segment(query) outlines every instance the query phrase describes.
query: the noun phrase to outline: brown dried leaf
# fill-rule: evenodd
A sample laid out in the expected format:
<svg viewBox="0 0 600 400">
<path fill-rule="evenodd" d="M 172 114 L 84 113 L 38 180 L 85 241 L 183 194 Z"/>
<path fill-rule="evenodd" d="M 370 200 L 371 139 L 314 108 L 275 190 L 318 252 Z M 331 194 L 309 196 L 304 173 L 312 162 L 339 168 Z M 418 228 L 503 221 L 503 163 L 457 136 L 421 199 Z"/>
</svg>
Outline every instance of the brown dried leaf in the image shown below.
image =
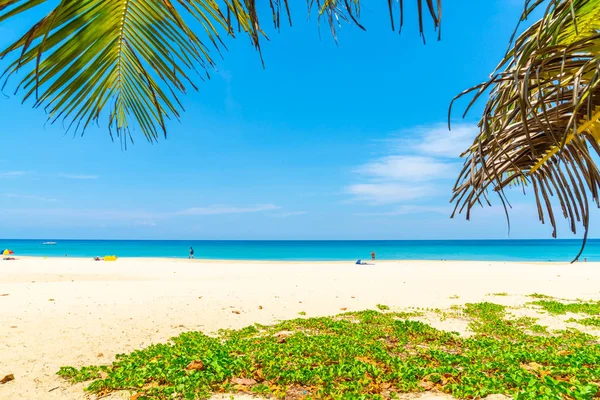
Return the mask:
<svg viewBox="0 0 600 400">
<path fill-rule="evenodd" d="M 287 337 L 293 334 L 293 332 L 283 330 L 285 331 L 280 331 L 274 334 L 275 337 L 278 338 L 278 343 L 285 343 Z"/>
<path fill-rule="evenodd" d="M 10 375 L 7 375 L 3 378 L 0 380 L 0 384 L 4 384 L 15 379 L 13 374 L 8 374 Z"/>
<path fill-rule="evenodd" d="M 535 362 L 531 362 L 526 364 L 521 364 L 521 368 L 524 369 L 528 371 L 536 371 L 542 368 L 543 367 L 542 365 Z"/>
<path fill-rule="evenodd" d="M 257 383 L 256 380 L 252 379 L 244 378 L 232 378 L 231 381 L 231 383 L 238 385 L 248 386 L 253 385 Z"/>
<path fill-rule="evenodd" d="M 241 314 L 241 312 L 237 310 L 233 310 L 232 313 L 240 315 L 238 314 Z"/>
<path fill-rule="evenodd" d="M 432 390 L 435 386 L 436 385 L 432 382 L 427 380 L 423 380 L 419 382 L 419 386 L 424 389 L 427 390 Z"/>
<path fill-rule="evenodd" d="M 261 380 L 262 380 L 266 379 L 264 378 L 264 374 L 262 369 L 258 369 L 255 371 L 255 375 Z"/>
<path fill-rule="evenodd" d="M 374 365 L 378 364 L 373 360 L 367 357 L 356 357 L 356 360 L 373 365 Z"/>
<path fill-rule="evenodd" d="M 205 366 L 201 360 L 195 360 L 191 362 L 185 367 L 185 370 L 189 371 L 196 370 L 204 370 L 205 368 Z"/>
</svg>

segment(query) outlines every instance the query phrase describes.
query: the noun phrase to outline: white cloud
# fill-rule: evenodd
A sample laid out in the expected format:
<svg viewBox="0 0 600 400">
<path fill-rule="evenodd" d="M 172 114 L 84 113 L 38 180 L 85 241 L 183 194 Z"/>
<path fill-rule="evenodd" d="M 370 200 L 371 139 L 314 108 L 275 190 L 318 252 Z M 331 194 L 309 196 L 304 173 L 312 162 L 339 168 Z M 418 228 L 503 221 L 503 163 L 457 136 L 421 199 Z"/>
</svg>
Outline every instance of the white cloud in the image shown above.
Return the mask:
<svg viewBox="0 0 600 400">
<path fill-rule="evenodd" d="M 154 221 L 156 219 L 183 216 L 220 215 L 229 214 L 234 214 L 253 213 L 277 210 L 281 208 L 272 204 L 267 204 L 249 207 L 215 206 L 192 208 L 182 210 L 158 212 L 154 212 L 143 210 L 103 209 L 80 209 L 60 208 L 38 209 L 13 209 L 9 211 L 15 215 L 25 214 L 51 216 L 71 217 L 95 219 L 126 220 L 136 220 L 140 222 Z"/>
<path fill-rule="evenodd" d="M 22 194 L 7 193 L 2 195 L 3 197 L 11 199 L 30 200 L 42 201 L 45 202 L 55 202 L 58 200 L 54 198 L 49 198 L 41 196 L 34 195 Z"/>
<path fill-rule="evenodd" d="M 126 210 L 104 209 L 87 209 L 65 208 L 16 208 L 7 210 L 11 216 L 25 216 L 33 218 L 46 217 L 75 218 L 85 220 L 127 220 L 136 219 L 143 220 L 155 217 L 157 214 L 141 210 Z"/>
<path fill-rule="evenodd" d="M 452 131 L 448 131 L 447 126 L 442 124 L 435 124 L 398 132 L 384 142 L 387 148 L 392 148 L 395 154 L 383 156 L 363 164 L 355 168 L 357 182 L 346 187 L 346 192 L 351 194 L 355 200 L 364 201 L 372 205 L 399 204 L 442 194 L 438 187 L 451 187 L 450 180 L 454 179 L 459 171 L 462 163 L 459 159 L 459 154 L 466 150 L 478 132 L 476 125 L 458 124 L 454 126 Z M 408 208 L 400 208 L 394 215 L 407 212 Z M 418 211 L 416 206 L 403 205 L 407 207 L 413 207 L 413 211 Z"/>
<path fill-rule="evenodd" d="M 176 215 L 208 215 L 231 214 L 243 214 L 259 212 L 266 211 L 278 210 L 281 208 L 273 204 L 265 204 L 252 207 L 239 207 L 221 206 L 199 207 L 194 207 L 179 211 L 174 214 Z"/>
<path fill-rule="evenodd" d="M 420 182 L 449 177 L 454 174 L 455 165 L 448 163 L 439 161 L 435 158 L 422 156 L 399 155 L 385 157 L 363 165 L 357 168 L 356 172 L 371 179 L 385 181 L 403 181 Z"/>
<path fill-rule="evenodd" d="M 267 204 L 250 207 L 242 207 L 220 206 L 200 207 L 190 208 L 176 212 L 175 215 L 209 215 L 232 214 L 252 213 L 276 210 L 281 208 L 277 206 L 272 204 Z"/>
<path fill-rule="evenodd" d="M 156 227 L 157 225 L 154 221 L 150 220 L 141 220 L 143 221 L 138 221 L 134 222 L 134 226 L 137 227 Z"/>
<path fill-rule="evenodd" d="M 192 224 L 207 216 L 213 216 L 238 215 L 263 212 L 270 216 L 273 211 L 280 210 L 280 207 L 273 204 L 266 204 L 254 206 L 214 206 L 190 208 L 182 210 L 158 210 L 154 211 L 141 209 L 113 209 L 50 207 L 46 206 L 22 208 L 6 208 L 2 211 L 7 215 L 3 222 L 29 223 L 29 221 L 36 221 L 43 224 L 56 224 L 60 226 L 92 226 L 96 227 L 100 225 L 111 226 L 125 226 L 140 229 L 152 229 L 159 226 L 167 226 L 170 222 L 187 218 Z M 299 215 L 299 212 L 290 212 L 286 215 L 282 212 L 282 216 Z"/>
<path fill-rule="evenodd" d="M 27 174 L 27 172 L 25 171 L 6 171 L 4 172 L 0 172 L 0 178 L 13 178 L 22 176 Z"/>
<path fill-rule="evenodd" d="M 363 213 L 358 213 L 353 215 L 360 216 L 394 216 L 414 214 L 431 213 L 438 214 L 451 215 L 452 207 L 419 206 L 417 205 L 403 205 L 398 207 L 391 211 L 385 212 Z"/>
<path fill-rule="evenodd" d="M 98 175 L 80 174 L 61 173 L 56 175 L 58 176 L 56 177 L 68 179 L 85 180 L 98 179 L 99 177 Z"/>
<path fill-rule="evenodd" d="M 367 183 L 365 184 L 355 184 L 347 187 L 346 191 L 354 196 L 357 200 L 364 201 L 373 205 L 378 205 L 396 203 L 417 199 L 430 195 L 435 191 L 432 187 L 425 185 L 409 185 L 401 183 Z"/>
<path fill-rule="evenodd" d="M 400 135 L 413 137 L 415 139 L 408 139 L 398 138 L 399 144 L 404 149 L 409 148 L 416 152 L 422 153 L 431 156 L 458 158 L 466 150 L 470 147 L 479 131 L 477 126 L 473 124 L 454 124 L 449 132 L 447 124 L 435 124 L 430 126 L 423 126 L 401 132 Z"/>
<path fill-rule="evenodd" d="M 272 215 L 275 217 L 282 218 L 286 218 L 296 216 L 304 215 L 308 213 L 309 212 L 303 211 L 292 211 L 288 212 L 283 212 Z"/>
</svg>

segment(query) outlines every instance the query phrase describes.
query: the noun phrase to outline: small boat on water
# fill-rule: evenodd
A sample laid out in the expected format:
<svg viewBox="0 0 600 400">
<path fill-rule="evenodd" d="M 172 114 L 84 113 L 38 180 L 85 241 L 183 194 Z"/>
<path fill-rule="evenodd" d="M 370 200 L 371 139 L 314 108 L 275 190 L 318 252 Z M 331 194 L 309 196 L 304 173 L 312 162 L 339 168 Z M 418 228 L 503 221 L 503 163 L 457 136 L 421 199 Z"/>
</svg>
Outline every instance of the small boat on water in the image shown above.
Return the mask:
<svg viewBox="0 0 600 400">
<path fill-rule="evenodd" d="M 54 242 L 44 242 L 43 245 L 55 245 L 58 243 Z"/>
</svg>

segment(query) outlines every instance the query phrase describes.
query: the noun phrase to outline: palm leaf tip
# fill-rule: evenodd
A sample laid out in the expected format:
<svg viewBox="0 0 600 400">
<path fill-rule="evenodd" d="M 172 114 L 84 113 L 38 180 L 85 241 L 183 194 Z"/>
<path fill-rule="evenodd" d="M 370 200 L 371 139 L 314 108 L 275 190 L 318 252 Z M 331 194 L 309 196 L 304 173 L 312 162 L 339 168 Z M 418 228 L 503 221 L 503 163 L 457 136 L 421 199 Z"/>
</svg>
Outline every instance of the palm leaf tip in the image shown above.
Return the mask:
<svg viewBox="0 0 600 400">
<path fill-rule="evenodd" d="M 490 81 L 472 88 L 475 100 L 491 87 L 490 97 L 479 125 L 481 129 L 475 144 L 466 152 L 466 162 L 470 167 L 464 169 L 454 189 L 455 211 L 470 210 L 489 189 L 495 191 L 505 200 L 504 189 L 515 185 L 534 192 L 540 222 L 551 222 L 553 238 L 557 233 L 556 206 L 569 223 L 571 231 L 576 234 L 578 224 L 583 226 L 584 238 L 580 255 L 586 242 L 589 229 L 590 201 L 599 202 L 600 175 L 596 161 L 599 154 L 600 84 L 600 18 L 600 0 L 556 0 L 551 1 L 543 17 L 518 37 Z M 535 8 L 530 6 L 525 13 L 531 13 Z"/>
<path fill-rule="evenodd" d="M 31 28 L 26 34 L 0 54 L 1 58 L 17 51 L 18 55 L 4 73 L 9 77 L 20 69 L 28 67 L 28 71 L 18 88 L 24 90 L 24 101 L 33 98 L 35 107 L 44 106 L 52 122 L 59 118 L 84 129 L 91 122 L 98 119 L 103 109 L 109 107 L 109 126 L 120 136 L 129 132 L 130 119 L 135 119 L 143 134 L 150 140 L 156 140 L 160 132 L 166 133 L 165 119 L 179 116 L 179 94 L 192 84 L 188 76 L 195 63 L 205 66 L 212 66 L 212 60 L 205 45 L 192 32 L 176 8 L 166 1 L 114 0 L 90 0 L 68 1 L 62 0 L 50 13 Z M 36 0 L 20 1 L 22 7 L 42 3 Z"/>
</svg>

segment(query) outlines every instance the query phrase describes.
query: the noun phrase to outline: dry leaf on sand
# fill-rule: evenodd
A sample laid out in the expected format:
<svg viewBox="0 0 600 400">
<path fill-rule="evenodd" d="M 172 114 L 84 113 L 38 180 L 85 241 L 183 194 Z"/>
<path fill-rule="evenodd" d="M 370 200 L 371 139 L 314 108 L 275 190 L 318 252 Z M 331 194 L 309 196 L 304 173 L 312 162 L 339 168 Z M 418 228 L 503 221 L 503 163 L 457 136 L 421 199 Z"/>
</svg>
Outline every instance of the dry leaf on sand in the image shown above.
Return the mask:
<svg viewBox="0 0 600 400">
<path fill-rule="evenodd" d="M 253 385 L 257 383 L 254 379 L 242 378 L 232 378 L 230 382 L 234 384 L 248 386 Z"/>
<path fill-rule="evenodd" d="M 187 365 L 185 369 L 189 371 L 196 370 L 201 370 L 205 369 L 205 366 L 201 360 L 194 360 Z"/>
</svg>

